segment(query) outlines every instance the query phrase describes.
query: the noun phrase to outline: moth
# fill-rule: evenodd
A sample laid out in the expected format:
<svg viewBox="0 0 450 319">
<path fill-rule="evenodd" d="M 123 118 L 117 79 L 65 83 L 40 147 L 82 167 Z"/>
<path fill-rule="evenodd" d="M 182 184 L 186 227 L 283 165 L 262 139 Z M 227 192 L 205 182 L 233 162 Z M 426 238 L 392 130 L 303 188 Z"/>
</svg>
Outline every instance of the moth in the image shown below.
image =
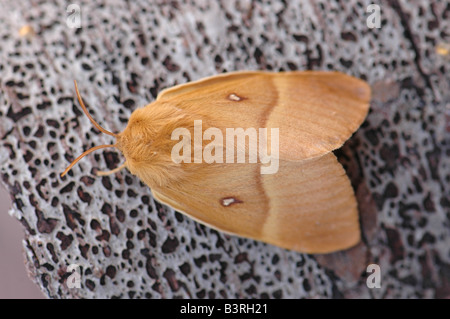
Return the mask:
<svg viewBox="0 0 450 319">
<path fill-rule="evenodd" d="M 302 253 L 328 253 L 349 248 L 360 242 L 360 232 L 357 203 L 348 177 L 332 151 L 340 147 L 360 126 L 368 112 L 371 93 L 370 86 L 364 81 L 339 72 L 305 71 L 282 72 L 242 71 L 221 74 L 163 90 L 154 102 L 133 112 L 125 129 L 120 133 L 111 133 L 95 122 L 86 109 L 75 82 L 76 93 L 80 104 L 94 126 L 103 132 L 116 138 L 115 144 L 97 146 L 85 152 L 72 162 L 61 176 L 65 175 L 80 159 L 91 152 L 104 147 L 116 147 L 125 157 L 124 164 L 113 170 L 98 175 L 112 174 L 125 167 L 150 187 L 154 198 L 201 223 L 223 232 L 257 240 Z M 254 135 L 245 136 L 246 143 L 232 153 L 224 137 L 229 129 L 263 129 L 259 148 L 252 147 Z M 269 164 L 268 159 L 277 163 L 276 172 L 264 175 L 261 170 Z M 173 160 L 174 149 L 186 152 L 177 160 Z M 235 162 L 219 161 L 221 153 Z M 211 155 L 216 161 L 202 159 L 200 155 Z M 181 135 L 174 139 L 174 131 L 182 128 Z M 278 130 L 278 137 L 268 134 L 269 130 Z M 244 152 L 246 161 L 239 161 L 238 155 Z M 250 156 L 256 152 L 257 160 Z M 183 137 L 184 145 L 180 146 Z"/>
</svg>

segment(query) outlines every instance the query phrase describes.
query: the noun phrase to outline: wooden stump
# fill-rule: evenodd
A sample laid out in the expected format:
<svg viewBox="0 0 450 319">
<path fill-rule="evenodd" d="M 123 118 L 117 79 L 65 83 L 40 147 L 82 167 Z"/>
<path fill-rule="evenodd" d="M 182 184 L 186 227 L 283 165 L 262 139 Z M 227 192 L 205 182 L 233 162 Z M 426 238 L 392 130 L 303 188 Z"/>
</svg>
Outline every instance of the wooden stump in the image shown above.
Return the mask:
<svg viewBox="0 0 450 319">
<path fill-rule="evenodd" d="M 13 197 L 13 216 L 25 227 L 24 250 L 30 275 L 48 297 L 53 298 L 175 298 L 327 298 L 336 297 L 357 298 L 434 298 L 450 296 L 450 90 L 449 53 L 450 7 L 443 1 L 380 1 L 380 28 L 369 28 L 375 21 L 376 8 L 368 8 L 370 1 L 198 1 L 112 1 L 81 1 L 79 7 L 68 10 L 66 1 L 37 2 L 32 6 L 20 1 L 4 1 L 0 13 L 2 44 L 0 50 L 0 158 L 2 179 Z M 97 171 L 114 168 L 124 160 L 115 149 L 102 150 L 84 159 L 62 180 L 59 175 L 74 157 L 90 147 L 111 142 L 110 138 L 95 130 L 81 111 L 74 93 L 73 82 L 75 78 L 92 116 L 110 131 L 122 131 L 132 110 L 150 103 L 163 88 L 227 71 L 242 70 L 302 70 L 306 69 L 340 71 L 368 80 L 374 91 L 370 114 L 360 130 L 337 153 L 352 180 L 359 202 L 364 239 L 360 245 L 349 251 L 319 256 L 300 254 L 261 243 L 216 232 L 154 201 L 148 188 L 126 170 L 111 176 L 99 178 L 92 174 Z M 378 264 L 381 271 L 381 288 L 368 288 L 368 264 Z M 66 279 L 73 279 L 71 264 L 79 274 L 81 288 L 71 288 Z M 81 11 L 80 28 L 69 28 L 76 25 L 77 8 Z"/>
</svg>

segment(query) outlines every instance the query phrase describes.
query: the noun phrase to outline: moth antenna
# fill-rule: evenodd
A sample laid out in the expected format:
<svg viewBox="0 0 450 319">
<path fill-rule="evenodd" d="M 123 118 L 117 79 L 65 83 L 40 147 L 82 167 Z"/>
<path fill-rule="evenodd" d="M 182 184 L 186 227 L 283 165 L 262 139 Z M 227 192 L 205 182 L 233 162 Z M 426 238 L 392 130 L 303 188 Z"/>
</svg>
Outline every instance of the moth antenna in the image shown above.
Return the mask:
<svg viewBox="0 0 450 319">
<path fill-rule="evenodd" d="M 78 100 L 83 111 L 87 116 L 93 125 L 100 131 L 111 136 L 118 137 L 118 134 L 113 133 L 105 129 L 98 124 L 92 117 L 89 113 L 83 101 L 79 92 L 76 80 L 74 80 L 75 89 Z M 75 164 L 85 156 L 92 152 L 102 148 L 112 147 L 116 147 L 115 146 L 114 144 L 110 144 L 106 145 L 101 145 L 93 147 L 90 149 L 84 152 L 73 161 L 60 176 L 62 177 L 66 175 Z"/>
<path fill-rule="evenodd" d="M 73 161 L 72 162 L 60 176 L 62 177 L 67 174 L 74 165 L 85 156 L 89 154 L 90 153 L 102 148 L 112 147 L 116 147 L 115 146 L 114 144 L 110 144 L 108 145 L 101 145 L 93 147 L 90 149 L 84 152 Z"/>
<path fill-rule="evenodd" d="M 99 171 L 95 174 L 98 176 L 105 176 L 113 174 L 121 170 L 126 167 L 126 162 L 123 163 L 123 164 L 116 168 L 108 171 Z"/>
<path fill-rule="evenodd" d="M 117 137 L 118 134 L 113 133 L 105 129 L 98 124 L 92 117 L 89 113 L 83 101 L 79 92 L 76 80 L 74 80 L 75 88 L 77 97 L 80 104 L 84 112 L 95 127 L 99 130 L 104 133 L 112 136 Z"/>
</svg>

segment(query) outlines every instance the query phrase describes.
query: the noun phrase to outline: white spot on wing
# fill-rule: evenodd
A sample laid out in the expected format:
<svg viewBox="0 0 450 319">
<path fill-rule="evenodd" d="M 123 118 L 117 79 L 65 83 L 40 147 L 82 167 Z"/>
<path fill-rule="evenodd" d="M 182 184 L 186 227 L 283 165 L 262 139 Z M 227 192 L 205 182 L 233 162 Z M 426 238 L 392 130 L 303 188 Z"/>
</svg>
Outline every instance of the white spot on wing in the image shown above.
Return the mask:
<svg viewBox="0 0 450 319">
<path fill-rule="evenodd" d="M 224 206 L 228 206 L 235 202 L 235 199 L 233 198 L 224 198 L 226 199 L 222 199 L 222 205 Z"/>
<path fill-rule="evenodd" d="M 225 207 L 227 207 L 233 204 L 242 203 L 243 203 L 242 201 L 236 198 L 232 197 L 221 198 L 221 204 Z"/>
<path fill-rule="evenodd" d="M 243 99 L 234 93 L 233 93 L 229 95 L 228 98 L 229 100 L 234 101 L 240 101 Z"/>
</svg>

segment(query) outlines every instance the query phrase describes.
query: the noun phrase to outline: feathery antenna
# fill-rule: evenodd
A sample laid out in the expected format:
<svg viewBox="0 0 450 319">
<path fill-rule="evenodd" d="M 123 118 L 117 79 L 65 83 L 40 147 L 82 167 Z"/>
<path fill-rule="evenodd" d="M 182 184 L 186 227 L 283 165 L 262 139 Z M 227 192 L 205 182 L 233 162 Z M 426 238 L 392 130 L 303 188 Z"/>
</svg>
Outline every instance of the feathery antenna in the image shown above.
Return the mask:
<svg viewBox="0 0 450 319">
<path fill-rule="evenodd" d="M 100 131 L 106 134 L 113 136 L 117 138 L 118 134 L 113 133 L 105 129 L 98 124 L 92 117 L 89 113 L 83 101 L 79 92 L 76 80 L 74 80 L 75 88 L 77 97 L 80 104 L 84 112 L 95 127 Z M 60 176 L 62 177 L 66 175 L 75 164 L 85 156 L 89 154 L 90 153 L 102 148 L 112 147 L 116 147 L 113 143 L 108 145 L 101 145 L 93 147 L 90 149 L 84 152 L 73 161 Z"/>
</svg>

